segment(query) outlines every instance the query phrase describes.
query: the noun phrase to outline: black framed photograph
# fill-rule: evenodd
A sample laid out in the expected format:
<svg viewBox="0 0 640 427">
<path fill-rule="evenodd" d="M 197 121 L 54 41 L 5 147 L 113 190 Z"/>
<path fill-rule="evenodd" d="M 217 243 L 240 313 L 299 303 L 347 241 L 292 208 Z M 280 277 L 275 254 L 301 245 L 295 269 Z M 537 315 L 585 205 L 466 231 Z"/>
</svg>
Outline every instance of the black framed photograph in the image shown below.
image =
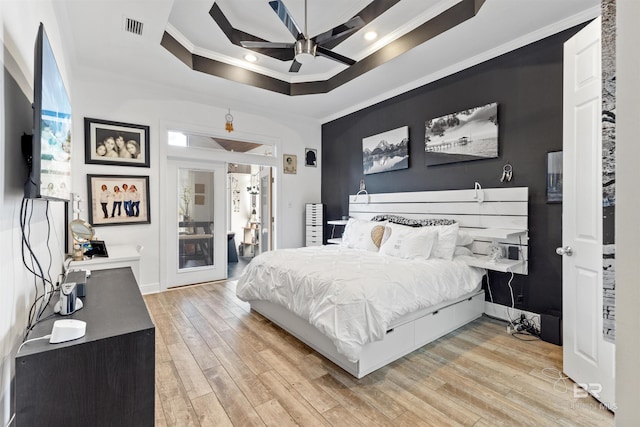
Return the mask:
<svg viewBox="0 0 640 427">
<path fill-rule="evenodd" d="M 556 151 L 554 152 L 547 152 L 547 158 L 546 193 L 547 203 L 562 203 L 563 195 L 563 151 Z"/>
<path fill-rule="evenodd" d="M 85 132 L 85 164 L 104 164 L 126 166 L 150 167 L 149 144 L 149 126 L 109 121 L 90 118 L 84 118 Z"/>
<path fill-rule="evenodd" d="M 93 226 L 110 226 L 117 225 L 150 224 L 149 176 L 121 175 L 87 175 L 89 223 Z"/>
<path fill-rule="evenodd" d="M 485 105 L 466 109 L 430 119 L 425 122 L 425 165 L 428 166 L 461 162 L 494 158 L 498 157 L 498 104 L 495 102 Z"/>
<path fill-rule="evenodd" d="M 317 149 L 305 148 L 305 166 L 310 167 L 317 167 Z"/>
</svg>

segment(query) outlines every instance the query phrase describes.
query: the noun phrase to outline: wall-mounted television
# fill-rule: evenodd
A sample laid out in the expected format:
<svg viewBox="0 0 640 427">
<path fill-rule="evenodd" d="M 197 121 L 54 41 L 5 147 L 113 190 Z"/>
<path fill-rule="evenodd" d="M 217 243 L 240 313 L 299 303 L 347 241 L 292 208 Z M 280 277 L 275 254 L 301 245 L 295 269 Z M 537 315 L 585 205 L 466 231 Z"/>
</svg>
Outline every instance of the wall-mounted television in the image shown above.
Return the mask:
<svg viewBox="0 0 640 427">
<path fill-rule="evenodd" d="M 34 115 L 33 134 L 32 138 L 23 140 L 23 151 L 29 167 L 29 175 L 24 187 L 24 196 L 31 199 L 70 200 L 71 182 L 71 107 L 69 97 L 65 88 L 53 51 L 42 23 L 40 23 L 35 46 L 34 75 L 34 94 L 33 111 Z"/>
</svg>

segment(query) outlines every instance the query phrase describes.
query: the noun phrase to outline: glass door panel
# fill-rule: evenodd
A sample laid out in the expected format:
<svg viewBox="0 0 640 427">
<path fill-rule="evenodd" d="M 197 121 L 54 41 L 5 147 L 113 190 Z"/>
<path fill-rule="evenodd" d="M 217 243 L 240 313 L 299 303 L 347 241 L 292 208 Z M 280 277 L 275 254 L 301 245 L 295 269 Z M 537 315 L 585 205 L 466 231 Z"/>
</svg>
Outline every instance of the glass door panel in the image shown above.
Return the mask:
<svg viewBox="0 0 640 427">
<path fill-rule="evenodd" d="M 177 229 L 178 235 L 178 269 L 185 269 L 212 266 L 214 265 L 214 235 L 213 231 L 214 219 L 213 191 L 214 185 L 214 172 L 208 171 L 178 168 L 178 225 Z"/>
<path fill-rule="evenodd" d="M 226 279 L 227 271 L 227 228 L 225 219 L 226 205 L 226 174 L 224 163 L 206 163 L 195 161 L 184 161 L 170 160 L 168 164 L 167 173 L 166 204 L 166 235 L 168 236 L 166 250 L 166 282 L 169 287 Z"/>
</svg>

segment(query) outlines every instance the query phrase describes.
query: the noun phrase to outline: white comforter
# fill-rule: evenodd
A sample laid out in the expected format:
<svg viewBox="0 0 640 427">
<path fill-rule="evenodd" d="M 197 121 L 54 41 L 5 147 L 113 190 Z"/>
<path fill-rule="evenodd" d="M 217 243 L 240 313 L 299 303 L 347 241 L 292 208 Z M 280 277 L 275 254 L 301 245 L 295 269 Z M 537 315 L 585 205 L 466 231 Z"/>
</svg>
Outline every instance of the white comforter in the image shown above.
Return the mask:
<svg viewBox="0 0 640 427">
<path fill-rule="evenodd" d="M 331 339 L 339 352 L 353 362 L 358 360 L 362 348 L 365 344 L 383 339 L 390 324 L 396 319 L 404 315 L 466 294 L 477 288 L 484 271 L 467 265 L 464 260 L 456 258 L 452 261 L 437 259 L 422 261 L 401 259 L 363 250 L 332 245 L 270 251 L 262 254 L 252 260 L 239 280 L 237 286 L 237 296 L 244 301 L 257 300 L 266 300 L 286 307 L 310 323 Z"/>
</svg>

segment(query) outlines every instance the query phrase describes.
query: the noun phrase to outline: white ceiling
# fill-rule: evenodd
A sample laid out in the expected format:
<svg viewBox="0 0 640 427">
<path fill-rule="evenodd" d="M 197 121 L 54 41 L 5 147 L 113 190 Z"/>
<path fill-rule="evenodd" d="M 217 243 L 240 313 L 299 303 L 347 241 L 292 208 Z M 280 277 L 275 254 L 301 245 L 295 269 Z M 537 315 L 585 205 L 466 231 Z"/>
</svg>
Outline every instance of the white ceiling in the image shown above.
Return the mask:
<svg viewBox="0 0 640 427">
<path fill-rule="evenodd" d="M 244 111 L 267 110 L 275 113 L 306 117 L 325 122 L 509 51 L 585 21 L 599 14 L 599 0 L 487 0 L 475 17 L 339 87 L 326 94 L 287 96 L 191 70 L 159 44 L 165 30 L 193 53 L 290 82 L 325 80 L 345 69 L 345 65 L 323 58 L 316 58 L 313 63 L 305 64 L 298 74 L 287 73 L 290 64 L 260 54 L 258 63 L 250 64 L 242 59 L 247 50 L 231 43 L 208 14 L 214 0 L 59 0 L 54 3 L 65 44 L 73 47 L 69 56 L 77 77 L 97 71 L 117 74 L 178 89 L 198 100 L 216 99 L 210 103 Z M 356 60 L 364 58 L 386 43 L 406 33 L 460 0 L 402 0 L 380 17 L 332 50 Z M 270 41 L 292 42 L 293 38 L 268 5 L 268 0 L 216 0 L 233 27 Z M 368 0 L 308 0 L 308 34 L 313 36 L 346 21 L 372 1 Z M 304 27 L 304 2 L 300 0 L 284 0 L 286 6 L 300 27 Z M 145 25 L 141 37 L 123 31 L 124 17 L 136 19 Z M 376 30 L 380 36 L 376 43 L 366 42 L 361 35 L 369 28 Z"/>
</svg>

